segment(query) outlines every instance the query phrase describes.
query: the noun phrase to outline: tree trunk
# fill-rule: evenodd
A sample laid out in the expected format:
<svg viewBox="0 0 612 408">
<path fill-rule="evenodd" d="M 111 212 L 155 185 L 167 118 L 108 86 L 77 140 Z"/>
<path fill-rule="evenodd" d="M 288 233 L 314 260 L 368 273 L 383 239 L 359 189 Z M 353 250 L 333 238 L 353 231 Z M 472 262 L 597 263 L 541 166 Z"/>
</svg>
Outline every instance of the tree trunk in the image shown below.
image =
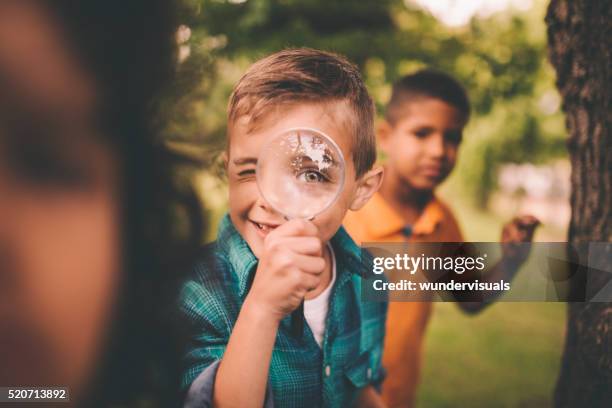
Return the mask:
<svg viewBox="0 0 612 408">
<path fill-rule="evenodd" d="M 572 212 L 568 241 L 572 243 L 581 242 L 612 242 L 612 145 L 611 128 L 612 108 L 611 104 L 612 88 L 611 74 L 612 62 L 612 2 L 608 0 L 552 0 L 546 16 L 550 60 L 557 73 L 557 86 L 563 99 L 563 108 L 566 114 L 566 125 L 569 131 L 568 146 L 572 168 L 571 183 L 572 187 L 571 202 Z M 555 407 L 612 407 L 612 303 L 569 303 L 566 340 L 561 369 L 554 396 Z M 606 279 L 603 272 L 588 277 L 603 287 Z"/>
</svg>

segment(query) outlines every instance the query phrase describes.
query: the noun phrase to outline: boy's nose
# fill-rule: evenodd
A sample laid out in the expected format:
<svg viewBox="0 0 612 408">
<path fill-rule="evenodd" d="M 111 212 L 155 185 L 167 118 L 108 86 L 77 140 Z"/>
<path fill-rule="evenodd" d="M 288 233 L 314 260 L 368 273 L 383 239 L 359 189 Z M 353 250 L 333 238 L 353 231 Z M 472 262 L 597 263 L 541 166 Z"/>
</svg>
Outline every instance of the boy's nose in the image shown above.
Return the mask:
<svg viewBox="0 0 612 408">
<path fill-rule="evenodd" d="M 257 207 L 265 211 L 267 214 L 279 217 L 283 216 L 280 214 L 269 205 L 267 201 L 266 201 L 261 197 L 259 197 L 256 203 L 256 207 Z"/>
<path fill-rule="evenodd" d="M 430 157 L 439 158 L 443 157 L 445 153 L 445 145 L 444 136 L 440 133 L 436 133 L 430 136 L 428 143 L 427 150 Z"/>
</svg>

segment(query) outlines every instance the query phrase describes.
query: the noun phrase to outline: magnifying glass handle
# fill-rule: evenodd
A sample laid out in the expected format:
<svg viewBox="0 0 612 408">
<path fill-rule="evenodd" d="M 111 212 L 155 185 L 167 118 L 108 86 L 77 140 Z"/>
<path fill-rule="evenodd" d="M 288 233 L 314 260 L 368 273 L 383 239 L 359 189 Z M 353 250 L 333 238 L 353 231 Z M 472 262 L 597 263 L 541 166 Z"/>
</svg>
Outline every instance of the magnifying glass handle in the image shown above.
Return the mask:
<svg viewBox="0 0 612 408">
<path fill-rule="evenodd" d="M 301 337 L 303 333 L 305 316 L 304 318 L 304 302 L 302 301 L 299 307 L 292 312 L 291 317 L 291 331 L 294 337 Z"/>
<path fill-rule="evenodd" d="M 305 318 L 304 313 L 304 301 L 302 301 L 299 307 L 292 312 L 291 317 L 291 332 L 294 337 L 299 337 L 303 334 L 304 322 Z M 316 217 L 311 216 L 305 219 L 311 221 Z M 285 220 L 290 220 L 290 217 L 284 216 Z"/>
</svg>

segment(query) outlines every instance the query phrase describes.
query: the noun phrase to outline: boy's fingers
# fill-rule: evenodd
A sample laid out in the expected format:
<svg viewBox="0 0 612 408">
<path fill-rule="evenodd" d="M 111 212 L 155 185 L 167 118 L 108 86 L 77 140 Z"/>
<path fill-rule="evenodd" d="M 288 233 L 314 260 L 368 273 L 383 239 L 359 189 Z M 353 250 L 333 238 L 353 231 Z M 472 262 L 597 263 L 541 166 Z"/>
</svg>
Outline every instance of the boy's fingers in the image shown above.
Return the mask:
<svg viewBox="0 0 612 408">
<path fill-rule="evenodd" d="M 516 237 L 519 233 L 519 228 L 516 222 L 512 221 L 511 222 L 505 225 L 502 231 L 502 239 L 505 240 L 511 240 L 516 238 Z"/>
<path fill-rule="evenodd" d="M 516 218 L 515 221 L 518 226 L 524 228 L 535 228 L 538 224 L 539 226 L 540 222 L 539 219 L 534 216 L 530 215 L 525 215 Z"/>
<path fill-rule="evenodd" d="M 523 215 L 525 216 L 516 217 L 506 225 L 502 231 L 502 241 L 507 243 L 512 242 L 522 242 L 531 240 L 535 231 L 535 229 L 541 222 L 535 217 L 531 215 Z"/>
<path fill-rule="evenodd" d="M 519 228 L 521 235 L 521 241 L 531 241 L 535 233 L 535 230 L 540 223 L 540 222 L 536 217 L 529 216 L 526 220 L 521 220 L 521 224 Z"/>
<path fill-rule="evenodd" d="M 295 263 L 293 266 L 308 274 L 318 275 L 322 273 L 325 268 L 325 262 L 324 258 L 316 256 L 300 255 L 295 255 Z"/>
<path fill-rule="evenodd" d="M 317 288 L 320 283 L 320 277 L 315 275 L 303 274 L 300 279 L 300 287 L 305 289 L 308 291 L 312 290 L 316 288 Z"/>
<path fill-rule="evenodd" d="M 323 245 L 321 241 L 316 237 L 279 237 L 275 243 L 281 248 L 290 250 L 296 253 L 306 255 L 321 256 L 323 249 Z"/>
<path fill-rule="evenodd" d="M 271 233 L 278 237 L 283 236 L 316 236 L 318 232 L 318 228 L 310 221 L 305 220 L 301 219 L 293 219 L 286 222 L 278 227 Z"/>
<path fill-rule="evenodd" d="M 527 242 L 531 241 L 535 233 L 535 229 L 540 223 L 538 219 L 531 216 L 526 217 L 514 219 L 505 231 L 501 239 L 506 242 Z"/>
</svg>

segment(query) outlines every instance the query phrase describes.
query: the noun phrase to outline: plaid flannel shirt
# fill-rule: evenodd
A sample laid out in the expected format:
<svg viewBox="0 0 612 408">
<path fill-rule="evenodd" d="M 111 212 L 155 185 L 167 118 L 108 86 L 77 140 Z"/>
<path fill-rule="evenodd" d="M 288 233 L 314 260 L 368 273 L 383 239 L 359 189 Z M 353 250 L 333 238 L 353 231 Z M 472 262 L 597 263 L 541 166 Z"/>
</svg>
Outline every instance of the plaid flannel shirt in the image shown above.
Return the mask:
<svg viewBox="0 0 612 408">
<path fill-rule="evenodd" d="M 348 407 L 361 389 L 369 384 L 379 385 L 383 376 L 381 362 L 387 304 L 377 302 L 365 302 L 361 300 L 361 274 L 364 269 L 361 260 L 361 250 L 341 227 L 330 242 L 335 254 L 337 276 L 331 295 L 322 348 L 318 346 L 309 327 L 305 323 L 303 335 L 297 338 L 291 333 L 291 315 L 281 320 L 271 360 L 265 406 L 284 407 Z M 219 228 L 217 241 L 205 247 L 194 268 L 192 277 L 184 286 L 181 297 L 181 309 L 190 323 L 191 343 L 186 357 L 183 384 L 185 390 L 189 389 L 186 406 L 212 406 L 212 392 L 216 370 L 222 358 L 242 304 L 248 292 L 258 261 L 227 215 Z"/>
</svg>

